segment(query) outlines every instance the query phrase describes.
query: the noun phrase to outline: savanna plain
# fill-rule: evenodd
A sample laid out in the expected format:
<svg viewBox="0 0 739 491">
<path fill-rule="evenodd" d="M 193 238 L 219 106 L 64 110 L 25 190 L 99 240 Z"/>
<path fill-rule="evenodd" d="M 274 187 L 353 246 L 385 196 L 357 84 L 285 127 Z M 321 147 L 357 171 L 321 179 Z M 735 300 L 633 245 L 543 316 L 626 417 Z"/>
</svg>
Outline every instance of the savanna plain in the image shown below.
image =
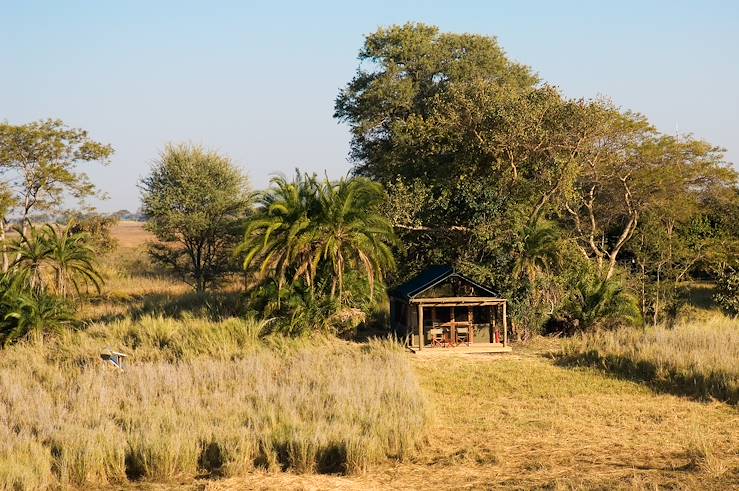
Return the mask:
<svg viewBox="0 0 739 491">
<path fill-rule="evenodd" d="M 269 321 L 230 316 L 239 301 L 239 282 L 217 296 L 198 295 L 150 265 L 143 244 L 149 237 L 138 223 L 122 222 L 114 229 L 120 245 L 105 258 L 107 282 L 101 295 L 82 306 L 85 328 L 38 343 L 18 343 L 0 355 L 0 489 L 80 488 L 127 489 L 334 489 L 732 489 L 739 487 L 739 323 L 704 305 L 670 328 L 597 332 L 566 340 L 540 336 L 514 346 L 512 355 L 410 354 L 386 338 L 353 343 L 316 335 L 296 339 L 270 333 Z M 104 368 L 98 355 L 110 349 L 129 354 L 125 371 Z"/>
</svg>

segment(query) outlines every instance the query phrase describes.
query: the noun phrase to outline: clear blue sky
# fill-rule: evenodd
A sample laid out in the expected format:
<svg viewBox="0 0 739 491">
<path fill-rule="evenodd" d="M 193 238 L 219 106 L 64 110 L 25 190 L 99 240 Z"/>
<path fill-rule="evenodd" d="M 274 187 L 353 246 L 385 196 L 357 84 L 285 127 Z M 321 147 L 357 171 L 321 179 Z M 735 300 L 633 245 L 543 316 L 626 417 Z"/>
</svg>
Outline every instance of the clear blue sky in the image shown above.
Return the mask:
<svg viewBox="0 0 739 491">
<path fill-rule="evenodd" d="M 644 113 L 663 131 L 689 132 L 728 149 L 728 160 L 739 162 L 739 1 L 507 2 L 480 1 L 264 2 L 108 1 L 0 1 L 0 118 L 16 124 L 50 116 L 89 130 L 95 138 L 112 144 L 117 151 L 109 168 L 90 168 L 89 175 L 111 198 L 98 206 L 106 211 L 138 208 L 137 182 L 166 142 L 192 141 L 225 152 L 248 171 L 256 187 L 265 186 L 271 173 L 301 168 L 340 176 L 347 172 L 348 130 L 332 118 L 333 101 L 338 91 L 353 75 L 363 37 L 381 25 L 418 21 L 435 24 L 443 30 L 494 35 L 512 58 L 531 66 L 544 78 L 572 97 L 610 96 L 620 106 Z"/>
</svg>

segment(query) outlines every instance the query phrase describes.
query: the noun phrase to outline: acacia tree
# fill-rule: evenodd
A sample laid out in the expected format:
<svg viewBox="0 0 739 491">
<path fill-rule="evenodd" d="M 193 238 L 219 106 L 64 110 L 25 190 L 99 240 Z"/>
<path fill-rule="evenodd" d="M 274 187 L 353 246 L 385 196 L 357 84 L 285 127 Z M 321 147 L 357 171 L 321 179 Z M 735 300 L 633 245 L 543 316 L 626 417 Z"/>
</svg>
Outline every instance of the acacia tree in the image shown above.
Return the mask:
<svg viewBox="0 0 739 491">
<path fill-rule="evenodd" d="M 143 213 L 147 219 L 146 229 L 152 232 L 159 241 L 149 244 L 149 252 L 153 260 L 171 269 L 201 293 L 231 269 L 231 252 L 241 235 L 244 220 L 249 211 L 252 200 L 247 177 L 226 157 L 199 146 L 181 144 L 167 146 L 153 166 L 151 172 L 140 184 Z"/>
<path fill-rule="evenodd" d="M 592 119 L 593 140 L 581 157 L 583 162 L 575 191 L 566 206 L 574 227 L 574 236 L 584 255 L 594 259 L 601 274 L 608 280 L 614 275 L 620 255 L 646 214 L 659 210 L 665 213 L 661 226 L 670 235 L 680 217 L 689 216 L 701 194 L 712 187 L 730 185 L 735 181 L 735 173 L 724 163 L 722 150 L 702 141 L 686 138 L 683 142 L 671 136 L 661 134 L 640 115 L 620 112 L 605 104 L 597 117 Z"/>
<path fill-rule="evenodd" d="M 85 130 L 67 127 L 61 120 L 48 119 L 22 125 L 0 124 L 0 175 L 5 179 L 0 186 L 0 201 L 6 206 L 0 206 L 0 212 L 4 212 L 0 218 L 3 231 L 0 237 L 3 256 L 3 271 L 7 271 L 8 263 L 4 235 L 10 211 L 17 211 L 21 220 L 23 232 L 27 231 L 30 212 L 40 210 L 57 209 L 67 195 L 81 200 L 95 194 L 96 190 L 85 173 L 78 170 L 80 164 L 96 161 L 107 164 L 113 152 L 112 146 L 92 140 Z"/>
</svg>

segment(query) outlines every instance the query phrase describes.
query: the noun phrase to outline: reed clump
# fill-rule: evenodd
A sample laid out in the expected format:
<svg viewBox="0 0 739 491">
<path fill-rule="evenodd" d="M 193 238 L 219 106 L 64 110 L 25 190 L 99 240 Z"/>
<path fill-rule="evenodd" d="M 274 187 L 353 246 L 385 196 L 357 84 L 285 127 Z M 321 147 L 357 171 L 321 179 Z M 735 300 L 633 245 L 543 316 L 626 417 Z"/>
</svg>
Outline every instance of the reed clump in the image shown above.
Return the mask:
<svg viewBox="0 0 739 491">
<path fill-rule="evenodd" d="M 735 404 L 739 402 L 739 320 L 715 314 L 700 320 L 681 322 L 671 328 L 661 326 L 645 329 L 624 328 L 617 330 L 588 333 L 567 342 L 556 356 L 564 363 L 597 366 L 618 374 L 647 382 L 659 389 L 671 392 L 703 398 L 713 398 Z"/>
<path fill-rule="evenodd" d="M 178 320 L 148 317 L 136 322 L 127 320 L 92 326 L 83 332 L 70 332 L 41 344 L 24 343 L 0 352 L 0 489 L 41 489 L 68 485 L 90 487 L 141 479 L 161 481 L 213 476 L 240 476 L 258 469 L 351 474 L 388 459 L 405 459 L 418 448 L 428 412 L 418 384 L 404 354 L 390 342 L 375 342 L 362 346 L 327 338 L 290 339 L 264 335 L 264 322 L 232 318 L 217 323 L 193 318 Z M 106 368 L 99 360 L 100 352 L 110 348 L 130 354 L 129 365 L 123 372 Z"/>
</svg>

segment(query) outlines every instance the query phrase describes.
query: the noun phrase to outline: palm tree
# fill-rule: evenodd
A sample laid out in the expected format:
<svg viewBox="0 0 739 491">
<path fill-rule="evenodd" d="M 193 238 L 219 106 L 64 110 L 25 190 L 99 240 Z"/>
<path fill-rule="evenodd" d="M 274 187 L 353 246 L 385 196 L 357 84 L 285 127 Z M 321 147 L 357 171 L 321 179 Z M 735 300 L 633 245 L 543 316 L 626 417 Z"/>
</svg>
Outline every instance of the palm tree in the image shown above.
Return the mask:
<svg viewBox="0 0 739 491">
<path fill-rule="evenodd" d="M 637 299 L 626 290 L 621 281 L 615 278 L 608 279 L 594 277 L 580 280 L 575 289 L 573 296 L 566 306 L 565 310 L 581 330 L 585 330 L 607 322 L 624 322 L 634 325 L 643 323 Z"/>
<path fill-rule="evenodd" d="M 7 346 L 12 343 L 21 339 L 30 339 L 37 342 L 46 334 L 60 331 L 64 328 L 74 324 L 74 317 L 67 303 L 60 299 L 41 292 L 31 293 L 21 293 L 11 302 L 5 302 L 1 309 L 4 313 L 0 323 L 0 336 L 3 346 Z"/>
<path fill-rule="evenodd" d="M 82 285 L 91 285 L 99 292 L 102 280 L 95 264 L 95 251 L 89 244 L 89 236 L 85 233 L 72 233 L 74 223 L 70 222 L 67 226 L 61 229 L 48 224 L 40 228 L 30 227 L 25 232 L 19 227 L 15 228 L 21 239 L 11 248 L 16 254 L 16 259 L 11 266 L 17 273 L 26 277 L 32 291 L 48 290 L 52 286 L 63 299 L 67 297 L 70 283 L 79 295 Z M 53 283 L 48 279 L 53 275 Z"/>
<path fill-rule="evenodd" d="M 44 231 L 31 226 L 25 230 L 21 227 L 17 226 L 13 228 L 20 237 L 19 241 L 8 248 L 15 254 L 16 258 L 11 265 L 11 269 L 15 271 L 18 276 L 24 278 L 31 290 L 38 291 L 44 289 L 44 271 L 50 260 L 51 256 L 51 249 L 50 245 L 46 239 Z"/>
<path fill-rule="evenodd" d="M 283 176 L 277 176 L 271 180 L 271 189 L 260 196 L 261 210 L 247 225 L 244 240 L 236 252 L 246 254 L 242 266 L 247 270 L 258 257 L 260 262 L 256 278 L 260 281 L 271 275 L 277 282 L 278 290 L 282 290 L 291 268 L 295 270 L 290 282 L 302 274 L 306 280 L 307 284 L 312 285 L 312 268 L 307 267 L 312 257 L 310 233 L 315 226 L 318 208 L 315 177 L 297 173 L 295 178 L 291 183 Z M 294 267 L 299 263 L 302 267 Z"/>
<path fill-rule="evenodd" d="M 94 287 L 99 294 L 103 279 L 96 268 L 95 259 L 96 251 L 89 244 L 89 235 L 83 232 L 77 233 L 72 233 L 74 224 L 71 220 L 62 230 L 46 224 L 45 229 L 45 239 L 50 251 L 48 262 L 54 272 L 56 293 L 63 298 L 67 297 L 69 284 L 73 286 L 76 293 L 80 294 L 82 285 Z"/>
<path fill-rule="evenodd" d="M 320 213 L 319 225 L 314 237 L 323 261 L 325 261 L 332 278 L 331 287 L 331 298 L 335 296 L 338 288 L 339 302 L 343 297 L 344 278 L 347 267 L 356 270 L 363 270 L 368 281 L 370 290 L 370 298 L 374 293 L 375 279 L 382 281 L 386 271 L 394 269 L 395 264 L 391 246 L 397 242 L 391 222 L 376 212 L 376 207 L 383 197 L 383 190 L 379 184 L 363 178 L 341 179 L 335 185 L 326 180 L 319 189 Z"/>
<path fill-rule="evenodd" d="M 257 261 L 257 280 L 269 277 L 276 281 L 280 291 L 286 283 L 293 285 L 300 279 L 309 287 L 311 294 L 320 277 L 322 283 L 330 284 L 330 297 L 342 300 L 345 274 L 350 269 L 363 271 L 372 295 L 376 281 L 382 281 L 386 272 L 395 268 L 391 247 L 397 240 L 390 222 L 377 213 L 376 209 L 382 198 L 382 187 L 364 178 L 342 179 L 337 182 L 297 173 L 294 181 L 288 182 L 283 176 L 272 179 L 272 188 L 261 197 L 261 210 L 249 224 L 239 251 L 245 254 L 244 268 L 248 269 Z"/>
<path fill-rule="evenodd" d="M 537 275 L 548 270 L 559 263 L 560 253 L 558 244 L 559 236 L 558 230 L 550 222 L 538 221 L 525 229 L 521 249 L 515 262 L 513 271 L 514 277 L 519 278 L 526 276 L 531 284 L 535 282 Z"/>
</svg>

